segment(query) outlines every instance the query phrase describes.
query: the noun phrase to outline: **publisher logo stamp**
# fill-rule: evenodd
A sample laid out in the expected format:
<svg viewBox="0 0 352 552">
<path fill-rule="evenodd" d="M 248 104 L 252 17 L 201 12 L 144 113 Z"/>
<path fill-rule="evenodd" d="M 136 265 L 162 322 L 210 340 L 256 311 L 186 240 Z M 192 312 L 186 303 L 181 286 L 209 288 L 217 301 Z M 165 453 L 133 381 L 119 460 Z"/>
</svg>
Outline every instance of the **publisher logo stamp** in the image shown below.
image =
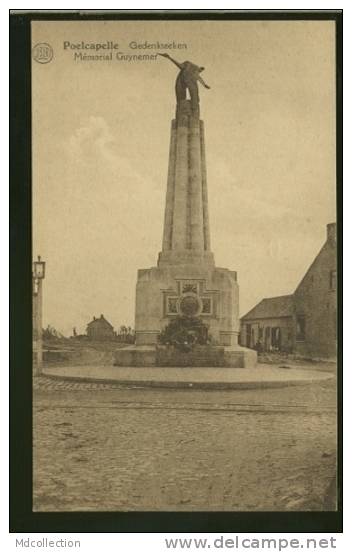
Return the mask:
<svg viewBox="0 0 352 552">
<path fill-rule="evenodd" d="M 35 61 L 39 63 L 44 64 L 49 63 L 53 58 L 53 50 L 51 46 L 49 44 L 45 43 L 38 43 L 33 47 L 32 52 L 32 56 Z"/>
</svg>

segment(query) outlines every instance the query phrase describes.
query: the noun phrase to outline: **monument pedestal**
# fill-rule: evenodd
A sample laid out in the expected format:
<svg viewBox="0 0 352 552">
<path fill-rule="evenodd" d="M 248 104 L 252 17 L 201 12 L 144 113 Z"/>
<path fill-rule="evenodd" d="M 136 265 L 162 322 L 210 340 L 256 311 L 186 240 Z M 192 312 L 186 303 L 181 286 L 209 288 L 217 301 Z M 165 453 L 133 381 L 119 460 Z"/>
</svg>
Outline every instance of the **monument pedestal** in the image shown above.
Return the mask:
<svg viewBox="0 0 352 552">
<path fill-rule="evenodd" d="M 225 268 L 216 267 L 210 247 L 210 239 L 205 152 L 204 124 L 199 118 L 199 109 L 193 110 L 190 100 L 182 100 L 177 103 L 176 117 L 172 122 L 162 251 L 159 255 L 157 267 L 139 270 L 137 279 L 135 320 L 136 346 L 116 351 L 116 364 L 120 366 L 160 366 L 162 356 L 158 350 L 158 336 L 169 322 L 176 317 L 200 318 L 207 327 L 213 344 L 214 362 L 221 362 L 218 366 L 252 367 L 255 363 L 256 353 L 238 346 L 239 324 L 239 292 L 236 272 Z M 206 366 L 208 361 L 203 354 L 186 356 L 182 363 L 189 361 L 189 365 Z"/>
<path fill-rule="evenodd" d="M 238 346 L 236 347 L 210 347 L 204 346 L 203 351 L 197 348 L 193 351 L 189 353 L 182 353 L 173 349 L 160 350 L 161 348 L 157 346 L 139 346 L 135 345 L 120 349 L 115 354 L 115 361 L 113 365 L 123 367 L 168 367 L 172 368 L 179 367 L 188 367 L 239 368 L 255 368 L 257 361 L 257 355 L 255 351 Z"/>
<path fill-rule="evenodd" d="M 170 320 L 178 316 L 185 316 L 200 317 L 208 327 L 211 338 L 220 346 L 233 346 L 237 344 L 239 331 L 238 304 L 238 288 L 236 272 L 212 266 L 204 264 L 180 264 L 160 266 L 138 271 L 138 278 L 136 292 L 136 345 L 149 345 L 156 344 L 160 333 Z"/>
</svg>

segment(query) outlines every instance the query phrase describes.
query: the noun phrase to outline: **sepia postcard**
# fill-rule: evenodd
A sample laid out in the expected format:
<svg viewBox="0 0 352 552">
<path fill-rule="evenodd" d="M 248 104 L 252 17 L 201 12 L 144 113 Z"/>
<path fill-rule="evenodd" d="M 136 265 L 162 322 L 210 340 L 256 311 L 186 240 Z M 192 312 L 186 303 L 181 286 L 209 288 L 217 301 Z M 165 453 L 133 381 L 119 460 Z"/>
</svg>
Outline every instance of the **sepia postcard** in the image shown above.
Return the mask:
<svg viewBox="0 0 352 552">
<path fill-rule="evenodd" d="M 338 422 L 339 356 L 338 179 L 337 13 L 319 17 L 222 16 L 208 14 L 154 17 L 112 13 L 83 16 L 33 17 L 30 21 L 31 164 L 33 387 L 32 513 L 116 512 L 239 513 L 248 516 L 266 512 L 297 515 L 301 513 L 338 515 L 341 477 L 338 467 Z"/>
</svg>

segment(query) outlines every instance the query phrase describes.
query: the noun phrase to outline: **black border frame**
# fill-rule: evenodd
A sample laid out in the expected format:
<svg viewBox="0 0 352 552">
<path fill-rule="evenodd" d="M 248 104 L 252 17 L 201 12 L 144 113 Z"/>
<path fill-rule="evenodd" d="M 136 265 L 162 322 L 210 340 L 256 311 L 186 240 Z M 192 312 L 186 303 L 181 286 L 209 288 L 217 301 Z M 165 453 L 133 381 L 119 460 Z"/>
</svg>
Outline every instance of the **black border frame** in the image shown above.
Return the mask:
<svg viewBox="0 0 352 552">
<path fill-rule="evenodd" d="M 342 185 L 342 102 L 343 10 L 249 10 L 245 11 L 157 10 L 101 10 L 26 12 L 10 10 L 10 271 L 10 532 L 89 532 L 147 532 L 221 532 L 342 532 L 342 202 L 343 198 Z M 32 512 L 32 273 L 31 130 L 31 21 L 93 20 L 199 20 L 330 20 L 336 23 L 336 153 L 338 280 L 338 507 L 336 512 L 49 512 Z"/>
</svg>

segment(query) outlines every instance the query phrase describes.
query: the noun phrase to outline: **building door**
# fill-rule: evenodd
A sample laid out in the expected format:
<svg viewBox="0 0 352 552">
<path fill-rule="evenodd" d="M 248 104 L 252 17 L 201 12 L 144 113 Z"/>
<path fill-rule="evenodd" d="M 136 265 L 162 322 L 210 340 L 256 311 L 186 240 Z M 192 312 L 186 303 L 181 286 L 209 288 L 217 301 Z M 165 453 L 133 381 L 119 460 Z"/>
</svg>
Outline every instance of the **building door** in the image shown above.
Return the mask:
<svg viewBox="0 0 352 552">
<path fill-rule="evenodd" d="M 271 347 L 271 329 L 270 327 L 266 327 L 265 330 L 265 341 L 264 345 L 265 351 L 270 351 Z"/>
<path fill-rule="evenodd" d="M 246 324 L 246 347 L 249 348 L 251 347 L 251 326 L 250 324 Z"/>
<path fill-rule="evenodd" d="M 271 336 L 272 348 L 275 350 L 280 351 L 281 349 L 281 331 L 280 327 L 273 327 L 271 331 Z"/>
</svg>

